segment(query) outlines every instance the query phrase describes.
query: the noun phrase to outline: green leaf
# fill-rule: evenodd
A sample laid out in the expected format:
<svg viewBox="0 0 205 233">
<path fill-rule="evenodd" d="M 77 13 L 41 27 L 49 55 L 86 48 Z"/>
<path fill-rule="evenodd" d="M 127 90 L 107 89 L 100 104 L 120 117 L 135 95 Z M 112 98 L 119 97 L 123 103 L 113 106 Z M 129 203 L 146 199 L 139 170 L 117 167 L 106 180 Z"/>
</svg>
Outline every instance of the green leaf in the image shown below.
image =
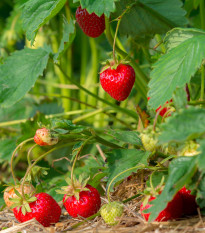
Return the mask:
<svg viewBox="0 0 205 233">
<path fill-rule="evenodd" d="M 108 171 L 108 178 L 107 187 L 108 187 L 113 178 L 120 173 L 130 168 L 134 167 L 138 165 L 147 165 L 147 161 L 150 154 L 150 152 L 140 151 L 142 150 L 130 149 L 116 149 L 111 151 L 113 152 L 107 153 Z M 116 182 L 123 179 L 124 178 L 129 176 L 132 172 L 135 172 L 139 169 L 135 168 L 122 174 L 114 180 L 114 181 L 111 186 L 111 188 L 113 187 Z"/>
<path fill-rule="evenodd" d="M 196 180 L 194 180 L 194 187 L 196 187 L 196 183 L 198 184 L 197 187 L 197 193 L 196 198 L 197 204 L 198 204 L 200 208 L 205 208 L 205 174 L 204 172 L 199 174 L 198 175 L 198 176 Z"/>
<path fill-rule="evenodd" d="M 167 51 L 168 51 L 176 47 L 185 41 L 195 36 L 205 35 L 205 31 L 199 29 L 193 28 L 175 28 L 171 30 L 165 35 L 164 41 Z"/>
<path fill-rule="evenodd" d="M 86 9 L 89 13 L 90 14 L 94 12 L 95 12 L 96 15 L 100 16 L 104 13 L 108 18 L 110 15 L 110 13 L 115 11 L 115 2 L 120 0 L 80 0 L 80 2 L 80 4 L 83 9 L 86 8 Z M 79 1 L 79 0 L 73 0 L 74 3 Z"/>
<path fill-rule="evenodd" d="M 205 173 L 205 139 L 203 140 L 201 140 L 200 143 L 200 148 L 197 150 L 202 152 L 197 156 L 198 166 L 199 170 L 204 173 Z"/>
<path fill-rule="evenodd" d="M 152 221 L 156 219 L 156 218 L 162 210 L 166 208 L 168 202 L 170 202 L 178 191 L 187 183 L 190 181 L 196 169 L 196 164 L 195 157 L 179 157 L 171 162 L 169 166 L 169 175 L 163 191 L 156 199 L 152 201 L 153 206 L 146 212 L 151 212 L 149 219 L 149 221 Z M 182 182 L 178 183 L 178 185 L 176 185 L 177 182 L 183 178 Z"/>
<path fill-rule="evenodd" d="M 185 87 L 181 87 L 183 88 L 177 88 L 173 95 L 173 100 L 176 110 L 179 111 L 180 109 L 184 109 L 187 105 L 187 95 L 185 89 Z"/>
<path fill-rule="evenodd" d="M 151 80 L 148 85 L 150 89 L 147 95 L 151 97 L 149 103 L 150 106 L 155 109 L 164 104 L 165 102 L 170 100 L 174 91 L 175 91 L 177 87 L 181 87 L 185 86 L 185 84 L 189 82 L 191 78 L 196 72 L 205 57 L 205 35 L 200 35 L 198 36 L 193 36 L 192 38 L 188 39 L 176 47 L 171 50 L 166 54 L 161 57 L 158 62 L 154 64 L 154 68 L 150 75 L 151 75 Z"/>
<path fill-rule="evenodd" d="M 61 120 L 56 118 L 51 120 L 51 125 L 52 129 L 53 129 L 59 133 L 60 133 L 64 134 L 72 131 L 72 133 L 80 133 L 84 131 L 84 130 L 88 128 L 87 127 L 79 125 L 76 125 L 71 122 L 73 121 L 67 120 Z"/>
<path fill-rule="evenodd" d="M 1 147 L 0 154 L 0 163 L 5 162 L 5 161 L 10 162 L 12 154 L 12 153 L 16 147 L 16 142 L 15 138 L 11 138 L 13 139 L 5 139 L 0 141 L 0 149 Z"/>
<path fill-rule="evenodd" d="M 62 16 L 63 26 L 63 35 L 59 48 L 58 53 L 55 54 L 54 59 L 56 63 L 58 59 L 59 59 L 72 43 L 75 37 L 75 35 L 76 33 L 74 20 L 70 19 L 70 20 L 69 24 L 68 22 L 64 15 Z"/>
<path fill-rule="evenodd" d="M 185 25 L 188 21 L 185 17 L 186 12 L 182 8 L 182 2 L 178 0 L 158 0 L 156 3 L 156 0 L 141 0 L 137 1 L 129 0 L 122 0 L 116 3 L 116 7 L 117 11 L 115 17 L 122 15 L 126 11 L 121 21 L 119 29 L 121 33 L 126 35 L 128 34 L 134 36 L 141 36 L 159 33 L 164 33 L 174 27 L 179 26 Z"/>
<path fill-rule="evenodd" d="M 34 85 L 36 80 L 39 76 L 43 74 L 44 69 L 46 68 L 49 57 L 49 52 L 42 48 L 36 49 L 32 49 L 26 48 L 15 52 L 10 56 L 6 59 L 4 64 L 0 65 L 0 103 L 2 107 L 8 107 L 14 104 L 22 98 Z"/>
<path fill-rule="evenodd" d="M 140 146 L 142 145 L 141 140 L 139 136 L 139 132 L 135 131 L 127 131 L 119 130 L 115 130 L 109 129 L 111 130 L 107 130 L 106 132 L 117 140 L 127 143 L 135 145 Z"/>
<path fill-rule="evenodd" d="M 40 27 L 44 25 L 61 10 L 64 5 L 66 1 L 67 0 L 30 0 L 25 3 L 23 7 L 22 18 L 23 24 L 23 28 L 26 32 L 27 39 L 32 41 L 33 42 L 37 32 Z"/>
<path fill-rule="evenodd" d="M 192 139 L 196 138 L 205 133 L 205 109 L 195 108 L 196 107 L 191 107 L 187 109 L 185 109 L 179 113 L 177 113 L 167 119 L 167 122 L 161 125 L 161 130 L 162 132 L 158 139 L 161 143 L 174 142 L 182 142 L 188 139 Z"/>
</svg>

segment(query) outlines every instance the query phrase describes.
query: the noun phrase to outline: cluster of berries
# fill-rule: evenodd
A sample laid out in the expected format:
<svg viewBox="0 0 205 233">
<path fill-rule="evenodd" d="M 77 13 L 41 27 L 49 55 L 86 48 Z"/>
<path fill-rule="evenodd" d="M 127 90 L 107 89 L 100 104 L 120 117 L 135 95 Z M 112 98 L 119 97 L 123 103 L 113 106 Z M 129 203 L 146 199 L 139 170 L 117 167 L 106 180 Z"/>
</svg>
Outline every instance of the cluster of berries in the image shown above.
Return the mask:
<svg viewBox="0 0 205 233">
<path fill-rule="evenodd" d="M 9 187 L 5 189 L 4 194 L 4 199 L 7 206 L 13 210 L 14 215 L 19 222 L 24 222 L 34 218 L 45 227 L 48 227 L 52 224 L 58 223 L 60 218 L 61 212 L 61 208 L 51 195 L 43 192 L 37 194 L 32 184 L 26 184 L 23 189 L 24 191 L 24 198 L 22 192 L 22 185 L 18 185 L 13 187 Z M 79 193 L 79 198 L 65 194 L 63 198 L 63 204 L 70 216 L 74 217 L 78 217 L 80 216 L 86 218 L 98 212 L 101 205 L 101 201 L 99 192 L 93 187 L 89 185 L 85 185 L 86 190 Z"/>
</svg>

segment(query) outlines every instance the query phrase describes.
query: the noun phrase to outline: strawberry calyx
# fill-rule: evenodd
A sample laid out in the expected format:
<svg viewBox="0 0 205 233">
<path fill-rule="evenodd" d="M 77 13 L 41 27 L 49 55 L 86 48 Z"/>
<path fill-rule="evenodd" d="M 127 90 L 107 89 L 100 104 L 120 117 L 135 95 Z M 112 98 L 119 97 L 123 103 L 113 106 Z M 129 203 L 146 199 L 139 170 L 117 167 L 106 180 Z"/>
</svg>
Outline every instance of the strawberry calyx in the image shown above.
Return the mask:
<svg viewBox="0 0 205 233">
<path fill-rule="evenodd" d="M 27 212 L 31 212 L 31 210 L 29 204 L 37 200 L 37 198 L 33 195 L 35 195 L 35 191 L 33 191 L 30 193 L 23 193 L 25 194 L 20 193 L 17 189 L 21 188 L 20 189 L 21 191 L 22 187 L 22 184 L 18 185 L 12 186 L 10 186 L 4 191 L 8 192 L 11 191 L 13 188 L 15 195 L 16 193 L 16 197 L 12 198 L 9 198 L 9 202 L 10 201 L 14 203 L 9 207 L 12 209 L 16 208 L 19 212 L 20 208 L 24 216 Z M 25 183 L 24 186 L 25 187 L 27 186 L 25 185 L 30 185 L 29 183 Z M 31 187 L 33 187 L 32 185 Z"/>
<path fill-rule="evenodd" d="M 75 200 L 79 200 L 80 192 L 85 191 L 89 191 L 89 190 L 86 186 L 89 179 L 89 177 L 85 179 L 84 175 L 80 175 L 78 180 L 74 175 L 73 179 L 73 183 L 69 177 L 65 179 L 68 185 L 69 186 L 65 186 L 61 187 L 61 190 L 56 190 L 57 193 L 62 194 L 66 194 L 66 197 L 64 201 L 65 202 L 69 197 L 73 196 L 77 199 Z"/>
<path fill-rule="evenodd" d="M 114 69 L 115 70 L 117 69 L 118 65 L 123 64 L 130 64 L 130 61 L 126 60 L 123 59 L 123 60 L 119 57 L 117 57 L 116 60 L 111 59 L 105 60 L 107 61 L 100 63 L 104 66 L 103 67 L 100 72 L 100 74 L 102 73 L 109 68 L 112 70 Z"/>
</svg>

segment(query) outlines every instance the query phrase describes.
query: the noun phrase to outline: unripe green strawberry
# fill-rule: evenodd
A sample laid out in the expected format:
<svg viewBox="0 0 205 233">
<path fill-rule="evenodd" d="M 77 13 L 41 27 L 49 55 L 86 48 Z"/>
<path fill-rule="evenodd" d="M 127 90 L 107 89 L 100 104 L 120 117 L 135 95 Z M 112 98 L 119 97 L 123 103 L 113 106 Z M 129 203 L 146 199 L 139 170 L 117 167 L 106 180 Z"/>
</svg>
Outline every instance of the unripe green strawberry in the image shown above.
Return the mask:
<svg viewBox="0 0 205 233">
<path fill-rule="evenodd" d="M 161 152 L 167 155 L 167 154 L 172 155 L 177 155 L 178 149 L 178 145 L 175 143 L 168 143 L 170 144 L 166 144 L 162 146 L 161 147 Z"/>
<path fill-rule="evenodd" d="M 186 142 L 186 143 L 182 150 L 180 152 L 179 150 L 179 154 L 178 152 L 179 156 L 192 156 L 196 155 L 200 153 L 201 152 L 196 150 L 199 148 L 199 144 L 197 144 L 197 143 L 193 141 L 188 141 L 190 142 Z"/>
<path fill-rule="evenodd" d="M 158 139 L 158 133 L 154 131 L 152 126 L 148 127 L 141 133 L 141 140 L 144 147 L 146 151 L 150 151 L 152 152 L 156 150 L 158 146 L 157 147 Z"/>
<path fill-rule="evenodd" d="M 100 213 L 105 222 L 106 223 L 110 225 L 115 225 L 119 222 L 116 219 L 116 217 L 121 217 L 123 213 L 124 207 L 123 209 L 123 204 L 119 202 L 115 201 L 116 202 L 113 202 L 103 205 L 100 210 Z"/>
</svg>

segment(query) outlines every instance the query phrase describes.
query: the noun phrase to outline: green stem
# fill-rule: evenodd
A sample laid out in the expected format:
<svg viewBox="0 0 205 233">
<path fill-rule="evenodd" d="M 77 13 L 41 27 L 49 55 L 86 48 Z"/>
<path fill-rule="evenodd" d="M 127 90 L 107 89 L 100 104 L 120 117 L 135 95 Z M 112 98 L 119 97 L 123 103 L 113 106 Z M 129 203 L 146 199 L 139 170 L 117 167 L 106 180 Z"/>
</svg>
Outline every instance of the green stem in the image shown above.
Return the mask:
<svg viewBox="0 0 205 233">
<path fill-rule="evenodd" d="M 203 101 L 194 101 L 188 102 L 188 105 L 204 105 L 205 103 L 204 99 Z"/>
<path fill-rule="evenodd" d="M 76 99 L 71 97 L 65 96 L 61 96 L 63 95 L 52 93 L 54 94 L 37 93 L 39 94 L 35 93 L 31 93 L 34 95 L 37 95 L 35 94 L 42 96 L 50 97 L 65 98 L 70 100 L 71 101 L 79 103 L 95 109 L 97 109 L 95 108 L 97 107 L 92 105 L 87 103 L 88 102 L 83 102 L 78 99 Z M 84 111 L 83 109 L 82 111 Z"/>
<path fill-rule="evenodd" d="M 65 73 L 61 67 L 57 64 L 54 65 L 58 66 L 61 71 L 67 78 L 68 79 L 74 84 L 80 88 L 80 89 L 97 99 L 104 103 L 105 103 L 110 106 L 111 106 L 115 109 L 117 110 L 125 113 L 136 120 L 137 118 L 138 120 L 138 117 L 136 113 L 132 111 L 122 108 L 116 105 L 109 102 L 108 101 L 101 98 L 97 95 L 91 92 L 87 89 L 82 86 L 76 81 L 73 79 L 72 79 L 67 75 Z"/>
<path fill-rule="evenodd" d="M 201 26 L 202 29 L 205 30 L 205 5 L 204 0 L 200 0 L 200 12 Z"/>
<path fill-rule="evenodd" d="M 116 64 L 117 63 L 115 53 L 115 48 L 117 35 L 119 27 L 122 17 L 119 17 L 118 20 L 115 34 L 113 44 L 113 55 L 114 63 Z"/>
<path fill-rule="evenodd" d="M 92 111 L 92 109 L 89 109 L 85 110 L 78 110 L 67 112 L 60 113 L 48 115 L 45 116 L 46 120 L 47 119 L 58 117 L 67 116 L 81 114 L 87 112 Z M 2 127 L 14 125 L 22 123 L 24 123 L 29 119 L 21 119 L 19 120 L 10 121 L 6 122 L 2 122 L 0 123 L 0 127 Z M 30 121 L 32 121 L 35 119 L 31 118 L 30 117 Z"/>
<path fill-rule="evenodd" d="M 157 34 L 155 36 L 157 42 L 160 43 L 160 47 L 162 52 L 165 54 L 166 53 L 166 49 L 163 43 L 163 39 L 162 39 L 161 35 Z"/>
<path fill-rule="evenodd" d="M 92 86 L 92 84 L 94 84 L 98 83 L 98 70 L 99 64 L 98 51 L 95 39 L 93 38 L 89 38 L 89 40 L 91 51 L 91 67 L 88 74 L 86 82 L 88 88 Z M 89 103 L 96 106 L 97 104 L 97 99 L 90 96 L 88 96 L 87 101 Z M 92 87 L 94 88 L 90 88 L 90 89 L 93 93 L 97 95 L 98 91 L 97 87 Z"/>
<path fill-rule="evenodd" d="M 11 163 L 10 164 L 11 166 L 11 170 L 15 185 L 17 184 L 16 179 L 14 172 L 13 163 L 14 157 L 18 149 L 24 145 L 26 143 L 30 141 L 33 141 L 33 138 L 30 138 L 20 143 L 16 148 L 12 154 L 11 159 Z"/>
<path fill-rule="evenodd" d="M 100 109 L 93 111 L 84 115 L 74 119 L 74 120 L 71 121 L 75 124 L 76 124 L 76 123 L 91 117 L 103 112 L 105 109 Z"/>
<path fill-rule="evenodd" d="M 31 161 L 30 157 L 31 155 L 31 151 L 37 146 L 39 145 L 37 144 L 36 144 L 32 146 L 29 150 L 27 154 L 27 157 L 28 165 L 31 166 Z"/>
<path fill-rule="evenodd" d="M 142 195 L 142 193 L 139 193 L 127 199 L 122 201 L 124 203 L 126 203 Z"/>
<path fill-rule="evenodd" d="M 88 50 L 87 37 L 82 31 L 81 36 L 81 61 L 80 78 L 80 83 L 83 87 L 87 82 L 86 77 L 86 72 L 88 56 Z M 79 92 L 80 96 L 80 100 L 84 102 L 86 102 L 86 96 L 85 92 Z M 81 105 L 81 109 L 85 109 L 86 107 L 83 105 Z"/>
<path fill-rule="evenodd" d="M 34 166 L 47 155 L 54 151 L 58 149 L 60 149 L 69 145 L 71 145 L 74 143 L 72 142 L 70 143 L 68 143 L 63 145 L 57 146 L 54 148 L 53 148 L 42 155 L 36 159 L 34 163 L 30 166 L 28 168 L 26 172 L 22 181 L 22 192 L 23 194 L 24 186 L 25 182 L 28 175 L 31 171 Z"/>
<path fill-rule="evenodd" d="M 88 221 L 93 219 L 98 216 L 100 216 L 100 212 L 97 212 L 97 213 L 87 218 L 82 221 L 77 223 L 62 231 L 60 232 L 65 232 L 70 231 L 74 229 L 75 229 Z"/>
<path fill-rule="evenodd" d="M 143 72 L 133 58 L 132 58 L 125 52 L 120 49 L 116 46 L 115 49 L 117 53 L 121 56 L 122 56 L 122 58 L 130 60 L 130 62 L 135 71 L 137 77 L 135 82 L 136 82 L 137 89 L 138 89 L 142 96 L 145 101 L 147 102 L 147 84 L 149 80 L 148 78 Z M 111 46 L 113 45 L 113 38 L 110 29 L 110 25 L 109 20 L 106 16 L 105 20 L 106 28 L 105 34 L 106 32 L 106 36 Z"/>
<path fill-rule="evenodd" d="M 74 169 L 78 158 L 83 148 L 90 140 L 94 138 L 92 135 L 91 137 L 90 137 L 86 140 L 85 140 L 78 151 L 77 155 L 76 155 L 74 160 L 73 163 L 71 173 L 71 185 L 74 189 L 75 188 L 74 179 Z"/>
</svg>

